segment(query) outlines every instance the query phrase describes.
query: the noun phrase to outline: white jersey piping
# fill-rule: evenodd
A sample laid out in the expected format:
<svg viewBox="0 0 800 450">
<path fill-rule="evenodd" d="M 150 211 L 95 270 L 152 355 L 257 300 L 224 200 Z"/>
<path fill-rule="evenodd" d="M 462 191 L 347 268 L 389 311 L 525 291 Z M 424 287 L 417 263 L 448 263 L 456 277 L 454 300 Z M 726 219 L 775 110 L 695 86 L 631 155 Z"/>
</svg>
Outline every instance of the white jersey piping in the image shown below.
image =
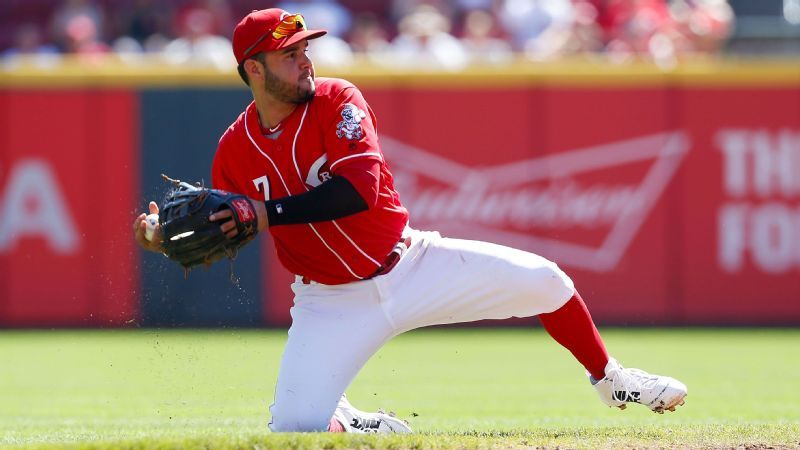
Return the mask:
<svg viewBox="0 0 800 450">
<path fill-rule="evenodd" d="M 290 191 L 277 166 L 271 158 L 263 151 L 260 148 L 253 138 L 250 132 L 247 123 L 247 112 L 246 110 L 244 120 L 244 126 L 248 138 L 260 154 L 266 158 L 271 164 L 275 170 L 286 192 L 289 193 Z M 317 231 L 312 224 L 307 224 L 321 241 L 326 248 L 333 253 L 336 258 L 341 262 L 351 275 L 359 279 L 363 279 L 363 277 L 356 275 L 350 267 L 346 263 L 327 243 Z M 308 107 L 306 104 L 306 109 L 301 120 L 301 124 L 295 137 L 295 143 Z M 293 158 L 294 156 L 294 142 L 293 144 Z M 305 188 L 305 183 L 302 184 Z"/>
<path fill-rule="evenodd" d="M 368 152 L 364 153 L 361 153 L 344 157 L 332 163 L 330 166 L 331 171 L 332 171 L 334 166 L 343 161 L 354 158 L 368 156 L 377 156 L 379 160 L 383 161 L 382 160 L 381 154 L 377 152 Z"/>
<path fill-rule="evenodd" d="M 286 192 L 290 192 L 289 191 L 288 187 L 283 178 L 281 173 L 274 162 L 266 153 L 262 151 L 249 132 L 249 128 L 247 124 L 247 115 L 248 113 L 246 109 L 244 120 L 243 120 L 246 133 L 249 139 L 254 146 L 260 154 L 266 158 L 271 164 L 275 170 L 278 175 L 281 182 Z"/>
<path fill-rule="evenodd" d="M 292 159 L 297 173 L 304 188 L 308 191 L 308 189 L 302 176 L 301 175 L 299 167 L 296 156 L 296 143 L 300 132 L 304 123 L 305 118 L 308 110 L 308 103 L 306 103 L 300 122 L 292 142 Z"/>
<path fill-rule="evenodd" d="M 322 242 L 334 255 L 344 266 L 350 274 L 358 279 L 362 279 L 364 278 L 354 273 L 353 271 L 340 255 L 330 247 L 324 239 L 319 233 L 313 225 L 309 223 L 308 225 Z"/>
<path fill-rule="evenodd" d="M 296 156 L 296 143 L 304 122 L 308 109 L 308 104 L 306 104 L 303 114 L 292 144 L 292 157 L 297 175 L 306 191 L 309 190 L 299 168 Z M 363 256 L 378 267 L 382 265 L 381 263 L 377 261 L 369 255 L 355 243 L 351 237 L 344 232 L 335 220 L 331 220 L 336 228 L 355 249 Z M 345 157 L 337 160 L 337 163 L 350 158 L 365 155 L 376 155 L 380 157 L 380 153 L 366 153 Z M 358 277 L 338 254 L 331 249 L 352 275 L 362 279 L 362 277 Z M 317 232 L 313 225 L 312 228 L 327 247 L 327 244 L 323 238 Z"/>
<path fill-rule="evenodd" d="M 377 261 L 366 253 L 343 231 L 335 220 L 332 221 L 337 230 L 361 253 L 364 257 L 368 259 L 373 263 L 379 268 L 382 264 Z"/>
</svg>

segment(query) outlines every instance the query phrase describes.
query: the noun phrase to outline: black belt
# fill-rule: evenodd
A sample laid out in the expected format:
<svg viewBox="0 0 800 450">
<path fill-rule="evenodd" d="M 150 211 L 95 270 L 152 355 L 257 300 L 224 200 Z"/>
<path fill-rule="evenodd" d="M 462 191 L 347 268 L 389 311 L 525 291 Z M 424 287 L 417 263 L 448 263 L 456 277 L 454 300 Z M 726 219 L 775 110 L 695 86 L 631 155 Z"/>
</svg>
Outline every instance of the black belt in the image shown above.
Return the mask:
<svg viewBox="0 0 800 450">
<path fill-rule="evenodd" d="M 408 249 L 411 245 L 412 240 L 410 236 L 401 238 L 389 253 L 382 264 L 375 272 L 364 279 L 369 279 L 389 273 L 397 264 L 400 260 L 402 256 Z M 308 277 L 304 275 L 301 279 L 303 284 L 309 284 L 313 281 Z"/>
</svg>

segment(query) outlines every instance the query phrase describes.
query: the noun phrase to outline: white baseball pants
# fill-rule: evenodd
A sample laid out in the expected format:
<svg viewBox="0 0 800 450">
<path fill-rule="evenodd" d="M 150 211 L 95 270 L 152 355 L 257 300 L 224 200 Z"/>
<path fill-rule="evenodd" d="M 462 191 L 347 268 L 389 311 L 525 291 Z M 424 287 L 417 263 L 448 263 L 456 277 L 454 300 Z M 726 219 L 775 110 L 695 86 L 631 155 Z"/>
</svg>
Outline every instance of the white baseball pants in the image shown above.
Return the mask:
<svg viewBox="0 0 800 450">
<path fill-rule="evenodd" d="M 303 284 L 299 279 L 291 285 L 296 297 L 291 312 L 293 321 L 281 362 L 271 413 L 270 430 L 280 432 L 325 431 L 342 394 L 369 358 L 389 339 L 406 331 L 430 325 L 530 316 L 556 311 L 574 295 L 573 281 L 556 264 L 538 255 L 490 243 L 444 238 L 437 233 L 406 229 L 413 243 L 390 273 L 370 279 L 342 285 Z"/>
</svg>

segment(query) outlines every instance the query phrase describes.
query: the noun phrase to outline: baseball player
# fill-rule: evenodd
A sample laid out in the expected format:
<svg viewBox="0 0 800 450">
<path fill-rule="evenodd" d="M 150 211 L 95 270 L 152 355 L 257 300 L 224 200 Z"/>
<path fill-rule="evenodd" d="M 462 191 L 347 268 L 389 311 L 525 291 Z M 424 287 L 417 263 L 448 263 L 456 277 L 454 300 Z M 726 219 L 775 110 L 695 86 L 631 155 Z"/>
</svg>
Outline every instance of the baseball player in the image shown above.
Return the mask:
<svg viewBox="0 0 800 450">
<path fill-rule="evenodd" d="M 266 9 L 249 13 L 234 29 L 233 46 L 240 76 L 251 89 L 254 100 L 220 138 L 212 169 L 213 187 L 248 196 L 256 210 L 259 230 L 270 230 L 281 263 L 294 274 L 292 319 L 278 377 L 270 425 L 272 431 L 411 432 L 407 424 L 390 414 L 362 412 L 349 404 L 343 393 L 369 358 L 389 339 L 406 331 L 431 325 L 538 315 L 547 332 L 583 365 L 590 380 L 604 404 L 624 409 L 628 403 L 639 403 L 660 414 L 683 404 L 688 388 L 678 380 L 623 367 L 610 357 L 584 303 L 570 279 L 556 264 L 538 255 L 490 243 L 446 238 L 436 232 L 413 229 L 379 145 L 376 117 L 358 89 L 346 80 L 317 77 L 307 52 L 308 41 L 325 35 L 325 30 L 308 30 L 302 16 L 277 9 Z M 160 239 L 146 240 L 144 213 L 134 222 L 135 238 L 145 249 L 160 251 Z M 228 209 L 210 216 L 230 238 L 237 232 Z M 150 202 L 150 213 L 158 213 L 158 206 Z"/>
</svg>

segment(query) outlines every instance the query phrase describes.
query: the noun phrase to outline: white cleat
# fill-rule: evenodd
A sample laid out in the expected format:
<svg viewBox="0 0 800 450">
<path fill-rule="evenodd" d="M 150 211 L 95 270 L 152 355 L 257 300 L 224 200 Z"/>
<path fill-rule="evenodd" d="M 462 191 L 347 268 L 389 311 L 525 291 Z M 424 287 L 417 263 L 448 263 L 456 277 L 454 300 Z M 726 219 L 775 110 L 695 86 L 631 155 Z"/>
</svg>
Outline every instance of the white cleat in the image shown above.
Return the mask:
<svg viewBox="0 0 800 450">
<path fill-rule="evenodd" d="M 397 418 L 393 412 L 386 413 L 381 410 L 375 413 L 368 413 L 357 409 L 351 405 L 343 394 L 338 404 L 333 417 L 343 424 L 346 432 L 355 433 L 380 433 L 385 434 L 394 433 L 403 434 L 412 433 L 410 426 L 403 420 Z"/>
<path fill-rule="evenodd" d="M 646 406 L 656 413 L 663 414 L 665 410 L 675 411 L 676 406 L 684 405 L 687 392 L 687 387 L 682 383 L 674 378 L 650 374 L 638 369 L 623 368 L 615 359 L 611 358 L 605 368 L 605 377 L 598 381 L 590 378 L 602 401 L 608 406 L 625 409 L 628 402 L 639 403 Z"/>
</svg>

